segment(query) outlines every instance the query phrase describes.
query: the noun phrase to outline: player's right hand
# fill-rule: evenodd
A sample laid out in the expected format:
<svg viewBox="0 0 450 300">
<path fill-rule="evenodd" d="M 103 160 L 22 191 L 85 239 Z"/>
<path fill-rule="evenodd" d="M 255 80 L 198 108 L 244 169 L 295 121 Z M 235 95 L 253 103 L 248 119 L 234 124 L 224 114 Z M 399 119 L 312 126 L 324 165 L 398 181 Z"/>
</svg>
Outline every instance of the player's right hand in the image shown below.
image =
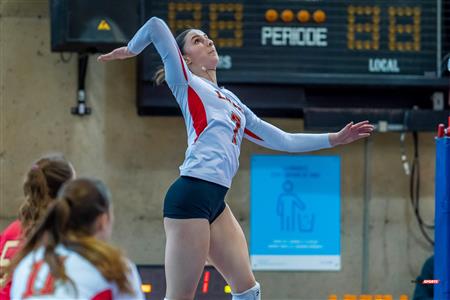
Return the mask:
<svg viewBox="0 0 450 300">
<path fill-rule="evenodd" d="M 101 55 L 96 59 L 101 62 L 102 62 L 120 59 L 124 59 L 136 56 L 136 54 L 134 54 L 127 49 L 129 48 L 125 46 L 116 49 L 109 53 Z"/>
</svg>

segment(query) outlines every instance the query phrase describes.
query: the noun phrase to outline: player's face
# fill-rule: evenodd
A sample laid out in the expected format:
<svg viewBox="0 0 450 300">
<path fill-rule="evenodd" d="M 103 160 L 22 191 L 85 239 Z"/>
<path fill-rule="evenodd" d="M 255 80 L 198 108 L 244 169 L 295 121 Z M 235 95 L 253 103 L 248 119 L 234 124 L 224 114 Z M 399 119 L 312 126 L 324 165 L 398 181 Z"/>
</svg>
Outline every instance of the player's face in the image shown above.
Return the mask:
<svg viewBox="0 0 450 300">
<path fill-rule="evenodd" d="M 184 53 L 187 58 L 189 62 L 200 67 L 200 68 L 204 67 L 208 69 L 216 69 L 218 62 L 219 58 L 214 45 L 213 41 L 203 32 L 199 30 L 192 30 L 186 35 L 184 49 Z"/>
</svg>

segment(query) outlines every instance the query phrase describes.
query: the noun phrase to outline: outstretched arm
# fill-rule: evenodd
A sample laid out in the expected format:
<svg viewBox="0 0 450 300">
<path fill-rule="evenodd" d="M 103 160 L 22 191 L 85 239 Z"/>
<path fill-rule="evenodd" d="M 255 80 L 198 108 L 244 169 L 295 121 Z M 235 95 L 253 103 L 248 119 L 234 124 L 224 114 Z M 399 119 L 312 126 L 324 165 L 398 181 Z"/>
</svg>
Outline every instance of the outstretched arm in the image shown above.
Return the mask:
<svg viewBox="0 0 450 300">
<path fill-rule="evenodd" d="M 175 39 L 170 30 L 164 21 L 156 17 L 152 17 L 140 28 L 126 47 L 118 48 L 107 54 L 98 57 L 98 61 L 106 61 L 118 59 L 123 59 L 135 56 L 142 52 L 147 46 L 153 43 L 162 59 L 164 64 L 166 80 L 169 85 L 174 85 L 187 84 L 191 75 L 191 74 L 182 56 Z"/>
<path fill-rule="evenodd" d="M 245 131 L 245 137 L 249 140 L 264 147 L 275 150 L 293 153 L 313 151 L 331 147 L 352 142 L 356 140 L 370 136 L 371 132 L 375 128 L 366 121 L 355 124 L 352 122 L 348 124 L 340 131 L 336 133 L 316 134 L 295 133 L 295 134 L 285 132 L 278 128 L 260 119 L 249 109 L 243 104 L 247 121 Z"/>
</svg>

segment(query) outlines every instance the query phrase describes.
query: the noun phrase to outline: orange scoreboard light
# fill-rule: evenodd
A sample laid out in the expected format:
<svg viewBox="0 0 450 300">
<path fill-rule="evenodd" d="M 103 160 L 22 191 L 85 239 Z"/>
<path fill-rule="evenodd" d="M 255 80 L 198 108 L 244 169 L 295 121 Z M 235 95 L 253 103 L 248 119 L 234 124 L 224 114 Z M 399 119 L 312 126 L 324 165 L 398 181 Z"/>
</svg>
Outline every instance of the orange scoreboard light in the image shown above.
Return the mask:
<svg viewBox="0 0 450 300">
<path fill-rule="evenodd" d="M 143 10 L 142 23 L 153 15 L 165 20 L 175 35 L 187 28 L 200 28 L 214 41 L 220 57 L 218 77 L 222 83 L 254 83 L 331 85 L 340 84 L 436 86 L 448 85 L 448 81 L 442 78 L 444 53 L 443 19 L 446 18 L 441 0 L 384 0 L 264 1 L 257 0 L 237 1 L 200 1 L 190 2 L 170 1 L 142 1 Z M 149 47 L 141 59 L 139 66 L 142 81 L 151 82 L 155 71 L 162 63 L 155 50 Z"/>
</svg>

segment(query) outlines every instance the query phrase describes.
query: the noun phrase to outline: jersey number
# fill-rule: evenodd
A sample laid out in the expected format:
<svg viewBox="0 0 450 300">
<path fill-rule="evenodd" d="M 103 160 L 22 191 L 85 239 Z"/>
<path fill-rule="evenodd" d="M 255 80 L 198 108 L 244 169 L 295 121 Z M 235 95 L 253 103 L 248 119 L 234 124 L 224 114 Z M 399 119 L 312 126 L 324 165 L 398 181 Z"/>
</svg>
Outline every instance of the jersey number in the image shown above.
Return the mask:
<svg viewBox="0 0 450 300">
<path fill-rule="evenodd" d="M 27 282 L 26 289 L 24 293 L 23 298 L 26 298 L 37 295 L 50 295 L 54 293 L 54 279 L 49 272 L 45 280 L 44 286 L 42 287 L 40 291 L 35 291 L 34 287 L 37 275 L 38 275 L 40 269 L 44 262 L 45 261 L 39 261 L 33 265 L 30 275 Z"/>
<path fill-rule="evenodd" d="M 6 278 L 7 274 L 4 274 L 4 270 L 8 267 L 10 263 L 10 259 L 6 257 L 9 249 L 15 248 L 19 246 L 19 241 L 17 240 L 11 240 L 6 242 L 0 256 L 0 286 L 1 286 L 6 283 Z"/>
<path fill-rule="evenodd" d="M 239 116 L 233 112 L 232 111 L 231 118 L 231 119 L 236 125 L 233 131 L 233 136 L 232 143 L 236 145 L 237 145 L 237 134 L 241 126 L 241 120 Z"/>
</svg>

